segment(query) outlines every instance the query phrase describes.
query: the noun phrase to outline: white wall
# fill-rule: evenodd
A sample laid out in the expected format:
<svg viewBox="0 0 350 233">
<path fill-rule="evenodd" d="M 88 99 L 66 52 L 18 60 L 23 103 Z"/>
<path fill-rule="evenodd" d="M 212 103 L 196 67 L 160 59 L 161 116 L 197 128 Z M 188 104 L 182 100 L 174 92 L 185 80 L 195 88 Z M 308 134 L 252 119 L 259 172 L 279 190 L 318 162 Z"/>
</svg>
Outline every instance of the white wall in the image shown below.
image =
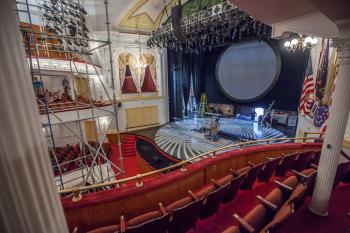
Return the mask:
<svg viewBox="0 0 350 233">
<path fill-rule="evenodd" d="M 157 80 L 157 85 L 158 93 L 147 93 L 122 95 L 121 91 L 119 78 L 118 59 L 119 54 L 126 52 L 132 53 L 138 59 L 140 53 L 139 42 L 139 36 L 134 34 L 126 34 L 111 32 L 112 50 L 112 67 L 115 80 L 115 91 L 116 99 L 122 102 L 122 106 L 118 110 L 118 120 L 120 132 L 127 131 L 126 109 L 150 106 L 157 106 L 159 111 L 158 114 L 160 125 L 166 124 L 168 120 L 167 77 L 167 59 L 166 50 L 150 49 L 146 47 L 145 43 L 148 37 L 146 36 L 141 36 L 141 53 L 145 52 L 150 53 L 156 58 Z M 108 100 L 107 95 L 103 89 L 102 82 L 112 100 L 113 96 L 113 92 L 111 78 L 111 71 L 109 51 L 107 46 L 94 52 L 93 58 L 101 65 L 102 71 L 99 73 L 102 83 L 99 80 L 97 75 L 80 76 L 84 78 L 88 77 L 90 80 L 91 93 L 93 98 L 98 99 Z M 60 112 L 55 114 L 63 121 L 75 121 L 79 119 L 88 119 L 93 116 L 96 117 L 98 132 L 100 137 L 105 133 L 107 125 L 110 121 L 112 117 L 107 111 L 113 112 L 113 106 L 108 106 L 97 109 L 86 109 L 75 111 Z M 53 134 L 57 145 L 61 145 L 69 143 L 75 143 L 79 141 L 78 138 L 73 135 L 54 115 L 50 114 L 51 125 L 53 123 Z M 95 34 L 95 39 L 106 40 L 106 32 L 99 32 Z M 69 123 L 69 125 L 76 133 L 80 135 L 80 130 L 77 123 Z M 115 120 L 112 120 L 110 130 L 116 129 Z M 47 124 L 47 116 L 42 114 L 42 122 Z M 81 127 L 85 137 L 85 131 L 83 121 Z"/>
</svg>

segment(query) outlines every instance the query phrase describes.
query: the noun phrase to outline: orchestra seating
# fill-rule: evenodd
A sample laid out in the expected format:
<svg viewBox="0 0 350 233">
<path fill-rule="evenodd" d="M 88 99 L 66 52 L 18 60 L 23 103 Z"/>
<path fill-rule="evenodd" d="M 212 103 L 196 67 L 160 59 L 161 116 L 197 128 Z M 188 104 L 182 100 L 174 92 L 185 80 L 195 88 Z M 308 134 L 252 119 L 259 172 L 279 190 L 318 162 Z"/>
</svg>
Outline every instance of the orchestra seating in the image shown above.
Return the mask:
<svg viewBox="0 0 350 233">
<path fill-rule="evenodd" d="M 63 173 L 69 172 L 74 170 L 80 167 L 81 160 L 89 166 L 93 163 L 93 158 L 89 149 L 85 144 L 82 150 L 79 144 L 73 145 L 68 145 L 63 146 L 55 148 L 55 154 L 51 149 L 50 155 L 54 170 L 55 175 L 59 175 L 59 169 Z M 108 155 L 110 150 L 109 144 L 102 144 L 102 150 L 104 150 L 105 154 Z M 101 165 L 103 162 L 102 156 L 99 156 L 96 162 Z M 92 142 L 90 146 L 96 147 Z M 56 156 L 57 160 L 53 157 Z M 57 161 L 58 163 L 60 165 L 57 165 Z"/>
<path fill-rule="evenodd" d="M 99 107 L 106 106 L 110 105 L 110 103 L 101 101 L 97 101 L 93 100 L 92 106 L 90 102 L 91 101 L 82 101 L 84 102 L 78 101 L 66 101 L 52 102 L 48 103 L 47 107 L 49 108 L 49 111 L 55 112 L 70 111 L 80 109 L 84 109 L 92 107 Z M 45 104 L 41 101 L 38 102 L 39 110 L 40 114 L 46 114 L 46 108 Z"/>
<path fill-rule="evenodd" d="M 250 167 L 245 167 L 236 171 L 230 169 L 229 174 L 218 179 L 210 179 L 211 182 L 193 191 L 188 190 L 188 195 L 164 207 L 160 204 L 160 210 L 156 210 L 139 216 L 132 220 L 124 221 L 124 214 L 116 225 L 104 226 L 88 232 L 91 233 L 104 233 L 117 231 L 122 232 L 157 232 L 184 233 L 196 227 L 196 222 L 200 219 L 205 219 L 216 214 L 220 203 L 227 203 L 234 200 L 239 189 L 250 192 L 255 182 L 267 182 L 273 176 L 284 174 L 288 172 L 293 174 L 280 181 L 274 180 L 276 186 L 266 197 L 256 196 L 260 203 L 255 206 L 252 210 L 242 218 L 237 214 L 232 215 L 239 222 L 238 226 L 233 225 L 224 231 L 224 233 L 257 232 L 277 232 L 293 214 L 295 210 L 302 206 L 306 197 L 310 195 L 314 186 L 317 169 L 316 165 L 309 163 L 312 161 L 319 160 L 319 153 L 311 152 L 297 154 L 293 153 L 272 159 L 267 157 L 265 162 L 256 165 L 249 163 Z M 339 180 L 343 179 L 350 170 L 350 161 L 345 165 L 340 165 L 338 171 Z M 292 170 L 295 168 L 306 168 L 302 171 Z M 144 229 L 152 229 L 154 230 L 148 231 Z M 302 158 L 305 155 L 306 159 Z"/>
</svg>

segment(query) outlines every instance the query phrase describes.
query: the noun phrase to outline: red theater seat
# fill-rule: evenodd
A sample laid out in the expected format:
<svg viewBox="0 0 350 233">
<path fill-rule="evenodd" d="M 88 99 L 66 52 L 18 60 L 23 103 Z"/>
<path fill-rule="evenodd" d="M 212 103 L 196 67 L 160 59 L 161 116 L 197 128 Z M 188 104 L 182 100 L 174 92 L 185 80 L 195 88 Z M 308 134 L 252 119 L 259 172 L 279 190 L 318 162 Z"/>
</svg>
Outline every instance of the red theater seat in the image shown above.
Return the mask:
<svg viewBox="0 0 350 233">
<path fill-rule="evenodd" d="M 170 216 L 162 205 L 163 204 L 159 203 L 160 210 L 156 211 L 149 212 L 131 219 L 125 224 L 125 221 L 123 216 L 121 216 L 120 225 L 120 233 L 143 233 L 147 232 L 158 233 L 166 233 L 169 226 L 169 222 Z"/>
<path fill-rule="evenodd" d="M 258 181 L 263 182 L 268 182 L 274 173 L 275 171 L 282 159 L 282 157 L 277 157 L 279 158 L 267 158 L 268 160 L 268 162 L 266 162 L 262 170 L 259 175 L 258 180 Z"/>
<path fill-rule="evenodd" d="M 288 221 L 295 211 L 294 208 L 294 203 L 283 206 L 279 211 L 278 211 L 270 223 L 263 228 L 260 232 L 261 233 L 281 233 L 288 222 Z"/>
<path fill-rule="evenodd" d="M 263 204 L 258 204 L 243 218 L 239 217 L 236 213 L 232 216 L 239 222 L 238 232 L 259 232 L 264 226 L 268 224 L 271 219 L 273 215 L 273 212 Z"/>
<path fill-rule="evenodd" d="M 270 232 L 274 232 L 285 224 L 285 223 L 294 212 L 294 207 L 296 206 L 300 207 L 302 205 L 315 178 L 316 170 L 311 169 L 305 172 L 310 175 L 308 176 L 302 173 L 298 174 L 304 177 L 299 184 L 296 176 L 289 177 L 282 182 L 278 182 L 279 187 L 274 189 L 264 198 L 257 196 L 261 203 L 257 205 L 247 214 L 242 218 L 236 214 L 232 215 L 238 222 L 240 226 L 232 226 L 226 229 L 223 233 L 246 233 L 259 232 L 260 230 L 265 233 Z"/>
<path fill-rule="evenodd" d="M 223 185 L 222 185 L 218 183 L 214 180 L 210 180 L 216 185 L 217 189 L 212 191 L 208 193 L 203 202 L 199 216 L 201 220 L 209 217 L 216 213 L 217 209 L 218 209 L 224 195 L 226 195 L 230 183 L 229 182 Z"/>
<path fill-rule="evenodd" d="M 245 178 L 247 174 L 245 173 L 241 174 L 236 174 L 236 177 L 235 177 L 230 180 L 227 192 L 224 195 L 222 199 L 222 203 L 227 203 L 233 200 L 238 192 L 240 188 L 240 186 Z M 222 185 L 226 183 L 224 179 L 225 177 L 223 178 L 218 180 L 217 182 Z M 232 178 L 234 175 L 231 175 Z M 232 169 L 231 171 L 233 172 Z"/>
<path fill-rule="evenodd" d="M 200 199 L 193 195 L 195 199 L 194 201 L 190 201 L 190 203 L 184 206 L 183 205 L 188 200 L 182 199 L 182 201 L 178 201 L 177 204 L 175 205 L 176 202 L 167 207 L 167 209 L 176 208 L 172 209 L 170 221 L 170 225 L 168 231 L 168 233 L 184 233 L 188 231 L 192 228 L 194 228 L 200 212 L 203 200 L 204 199 Z M 175 208 L 175 207 L 177 205 L 182 207 Z"/>
<path fill-rule="evenodd" d="M 341 181 L 348 176 L 349 176 L 350 170 L 350 162 L 345 162 L 347 163 L 342 163 L 338 165 L 337 171 L 335 176 L 334 185 L 333 183 L 333 188 L 335 188 L 339 183 Z"/>
<path fill-rule="evenodd" d="M 264 163 L 261 163 L 257 165 L 250 163 L 250 167 L 244 168 L 239 170 L 238 172 L 240 173 L 247 172 L 247 175 L 243 181 L 241 185 L 240 189 L 244 190 L 248 190 L 252 189 L 253 185 L 257 179 L 264 165 Z"/>
<path fill-rule="evenodd" d="M 300 153 L 294 162 L 292 168 L 297 171 L 302 171 L 307 167 L 314 155 L 314 153 L 312 152 L 303 152 L 305 153 Z"/>
<path fill-rule="evenodd" d="M 89 231 L 86 233 L 114 233 L 119 231 L 119 225 L 109 225 L 111 226 L 107 226 L 95 229 L 96 230 Z"/>
<path fill-rule="evenodd" d="M 319 163 L 320 158 L 321 154 L 321 151 L 316 151 L 318 152 L 313 152 L 313 157 L 310 162 L 310 164 L 318 165 Z"/>
<path fill-rule="evenodd" d="M 294 162 L 297 156 L 297 153 L 295 153 L 288 155 L 284 156 L 281 162 L 277 168 L 276 167 L 275 176 L 281 177 L 284 177 L 288 171 L 289 170 L 291 169 Z"/>
</svg>

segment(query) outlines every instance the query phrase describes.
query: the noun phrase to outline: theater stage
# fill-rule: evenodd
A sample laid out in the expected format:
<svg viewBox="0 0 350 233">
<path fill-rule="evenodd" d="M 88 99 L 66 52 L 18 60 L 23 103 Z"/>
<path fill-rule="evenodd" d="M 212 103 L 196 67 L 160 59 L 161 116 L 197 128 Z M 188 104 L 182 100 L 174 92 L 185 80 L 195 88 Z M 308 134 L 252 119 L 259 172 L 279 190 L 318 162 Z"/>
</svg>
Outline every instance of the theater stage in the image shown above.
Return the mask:
<svg viewBox="0 0 350 233">
<path fill-rule="evenodd" d="M 219 141 L 206 140 L 205 133 L 200 133 L 193 130 L 195 128 L 199 127 L 207 122 L 209 118 L 194 118 L 191 119 L 173 122 L 164 126 L 158 130 L 155 136 L 155 142 L 165 152 L 172 156 L 183 160 L 220 147 L 244 141 L 265 139 L 272 138 L 281 138 L 286 137 L 284 134 L 277 130 L 270 128 L 259 127 L 257 122 L 248 121 L 232 118 L 220 118 L 220 133 L 221 137 Z"/>
</svg>

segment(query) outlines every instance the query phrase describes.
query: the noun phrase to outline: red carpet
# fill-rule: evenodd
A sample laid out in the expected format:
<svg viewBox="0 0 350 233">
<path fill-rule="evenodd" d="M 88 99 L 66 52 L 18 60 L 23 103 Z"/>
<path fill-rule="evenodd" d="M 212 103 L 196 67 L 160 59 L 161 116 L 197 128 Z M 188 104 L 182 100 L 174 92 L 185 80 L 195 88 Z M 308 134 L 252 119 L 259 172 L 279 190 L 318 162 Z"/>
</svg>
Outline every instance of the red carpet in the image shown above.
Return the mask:
<svg viewBox="0 0 350 233">
<path fill-rule="evenodd" d="M 134 176 L 138 174 L 142 174 L 144 171 L 139 167 L 135 156 L 129 157 L 123 157 L 124 167 L 124 174 L 117 177 L 120 178 L 124 178 Z M 119 152 L 117 144 L 111 144 L 111 148 L 110 159 L 116 166 L 120 167 Z M 115 168 L 113 166 L 113 171 L 116 173 L 120 172 Z"/>
<path fill-rule="evenodd" d="M 307 203 L 302 207 L 296 211 L 295 215 L 290 220 L 286 229 L 281 232 L 282 233 L 350 233 L 350 218 L 347 214 L 350 210 L 350 185 L 340 185 L 334 190 L 329 209 L 329 217 L 319 217 L 311 213 L 307 208 Z M 219 233 L 232 225 L 237 225 L 237 222 L 232 218 L 232 214 L 236 213 L 243 217 L 246 214 L 258 203 L 256 195 L 266 196 L 272 189 L 276 187 L 272 181 L 266 184 L 262 183 L 256 183 L 252 191 L 240 191 L 232 202 L 220 206 L 218 213 L 204 220 L 197 221 L 196 230 L 189 231 L 189 233 Z"/>
</svg>

